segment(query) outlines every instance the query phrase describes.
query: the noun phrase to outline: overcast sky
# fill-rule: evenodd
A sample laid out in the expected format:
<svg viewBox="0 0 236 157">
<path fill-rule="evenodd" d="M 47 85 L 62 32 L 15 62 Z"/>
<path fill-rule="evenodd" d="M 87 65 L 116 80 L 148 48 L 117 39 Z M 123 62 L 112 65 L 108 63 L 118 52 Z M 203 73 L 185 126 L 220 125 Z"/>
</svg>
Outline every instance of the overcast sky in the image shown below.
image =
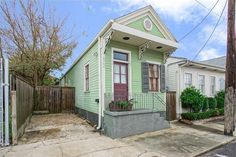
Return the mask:
<svg viewBox="0 0 236 157">
<path fill-rule="evenodd" d="M 83 51 L 107 22 L 108 20 L 113 19 L 145 6 L 148 5 L 152 5 L 163 21 L 176 38 L 178 40 L 201 21 L 215 4 L 216 6 L 213 11 L 199 27 L 180 43 L 180 48 L 173 55 L 178 56 L 185 57 L 191 60 L 204 44 L 211 33 L 221 13 L 225 3 L 225 0 L 219 0 L 217 4 L 217 0 L 47 0 L 47 2 L 51 7 L 55 8 L 58 18 L 64 16 L 68 16 L 66 25 L 68 29 L 73 28 L 73 33 L 79 43 L 74 51 L 72 56 L 68 61 L 62 72 L 65 72 L 73 62 Z M 196 60 L 204 60 L 225 55 L 226 47 L 226 19 L 227 7 L 215 32 L 207 45 L 201 52 Z"/>
</svg>

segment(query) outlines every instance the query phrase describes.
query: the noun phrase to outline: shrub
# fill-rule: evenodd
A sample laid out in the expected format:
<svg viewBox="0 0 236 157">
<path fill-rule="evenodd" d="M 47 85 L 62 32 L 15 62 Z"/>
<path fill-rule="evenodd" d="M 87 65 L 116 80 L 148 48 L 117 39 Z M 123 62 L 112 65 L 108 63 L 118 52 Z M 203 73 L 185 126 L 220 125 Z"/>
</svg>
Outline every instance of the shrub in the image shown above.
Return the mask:
<svg viewBox="0 0 236 157">
<path fill-rule="evenodd" d="M 181 114 L 182 118 L 182 119 L 193 120 L 207 119 L 208 118 L 217 116 L 222 115 L 224 115 L 224 109 L 213 109 L 215 110 L 210 110 L 205 112 L 193 113 L 192 112 L 184 113 Z"/>
<path fill-rule="evenodd" d="M 225 92 L 223 91 L 218 92 L 215 96 L 215 98 L 217 102 L 217 108 L 224 108 Z"/>
<path fill-rule="evenodd" d="M 194 87 L 189 87 L 187 88 L 182 92 L 180 97 L 182 104 L 183 107 L 190 108 L 192 112 L 193 109 L 193 112 L 198 112 L 202 109 L 202 105 L 204 100 L 204 96 L 201 94 L 200 90 L 199 90 Z"/>
<path fill-rule="evenodd" d="M 217 102 L 215 98 L 209 97 L 208 99 L 209 109 L 215 109 L 217 106 Z"/>
<path fill-rule="evenodd" d="M 209 108 L 208 98 L 204 98 L 202 109 L 203 112 L 207 111 Z"/>
</svg>

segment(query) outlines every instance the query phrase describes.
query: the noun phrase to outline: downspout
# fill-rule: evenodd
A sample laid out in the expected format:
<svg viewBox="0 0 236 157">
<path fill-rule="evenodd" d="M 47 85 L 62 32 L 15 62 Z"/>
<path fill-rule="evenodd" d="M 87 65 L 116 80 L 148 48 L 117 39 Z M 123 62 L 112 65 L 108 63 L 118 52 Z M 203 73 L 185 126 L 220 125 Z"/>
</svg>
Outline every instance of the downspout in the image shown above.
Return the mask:
<svg viewBox="0 0 236 157">
<path fill-rule="evenodd" d="M 115 20 L 110 20 L 109 22 L 101 32 L 99 33 L 98 38 L 98 65 L 99 81 L 99 102 L 98 125 L 96 129 L 99 130 L 101 129 L 102 125 L 102 116 L 104 101 L 104 86 L 103 77 L 104 73 L 103 66 L 103 58 L 104 53 L 103 48 L 105 51 L 105 46 L 107 46 L 103 43 L 105 42 L 102 36 L 112 25 L 114 21 Z"/>
<path fill-rule="evenodd" d="M 101 78 L 102 75 L 101 70 L 102 65 L 101 64 L 101 57 L 102 59 L 101 54 L 101 46 L 102 48 L 101 43 L 101 38 L 99 35 L 98 40 L 98 67 L 99 79 L 98 83 L 99 81 L 99 101 L 98 105 L 99 103 L 98 109 L 99 107 L 98 114 L 98 125 L 96 129 L 99 130 L 101 128 L 101 124 L 102 108 L 102 102 L 101 100 L 102 96 L 101 98 L 102 94 L 101 87 L 102 87 Z"/>
</svg>

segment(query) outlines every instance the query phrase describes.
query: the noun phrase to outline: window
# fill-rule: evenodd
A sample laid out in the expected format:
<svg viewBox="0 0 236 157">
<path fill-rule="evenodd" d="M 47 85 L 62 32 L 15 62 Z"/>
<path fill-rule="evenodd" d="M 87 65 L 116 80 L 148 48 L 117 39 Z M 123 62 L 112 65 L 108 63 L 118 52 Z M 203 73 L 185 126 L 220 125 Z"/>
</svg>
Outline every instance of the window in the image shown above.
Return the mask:
<svg viewBox="0 0 236 157">
<path fill-rule="evenodd" d="M 149 64 L 148 68 L 149 74 L 149 91 L 158 91 L 158 90 L 159 86 L 158 88 L 159 73 L 159 69 L 158 65 L 153 64 Z"/>
<path fill-rule="evenodd" d="M 210 79 L 210 95 L 213 96 L 215 95 L 215 82 L 216 78 L 213 76 L 211 76 Z"/>
<path fill-rule="evenodd" d="M 199 89 L 204 95 L 205 92 L 205 76 L 203 75 L 199 75 L 198 77 Z"/>
<path fill-rule="evenodd" d="M 128 54 L 117 52 L 115 50 L 114 54 L 114 58 L 115 60 L 128 61 Z"/>
<path fill-rule="evenodd" d="M 89 65 L 88 63 L 85 67 L 85 91 L 89 91 Z"/>
<path fill-rule="evenodd" d="M 185 73 L 184 76 L 184 82 L 185 88 L 192 86 L 192 74 L 190 73 Z"/>
<path fill-rule="evenodd" d="M 114 63 L 114 83 L 119 84 L 127 84 L 127 64 L 121 63 Z"/>
<path fill-rule="evenodd" d="M 219 82 L 220 80 L 220 90 L 225 90 L 225 82 L 224 78 L 220 78 Z"/>
</svg>

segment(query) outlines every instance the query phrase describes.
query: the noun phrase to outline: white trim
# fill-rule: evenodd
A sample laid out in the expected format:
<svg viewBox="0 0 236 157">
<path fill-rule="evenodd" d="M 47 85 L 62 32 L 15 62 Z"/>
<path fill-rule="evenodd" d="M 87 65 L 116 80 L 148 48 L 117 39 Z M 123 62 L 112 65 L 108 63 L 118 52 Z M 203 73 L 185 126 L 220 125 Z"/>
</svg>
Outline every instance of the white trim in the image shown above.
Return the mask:
<svg viewBox="0 0 236 157">
<path fill-rule="evenodd" d="M 114 79 L 113 72 L 114 74 L 113 67 L 114 69 L 113 65 L 114 61 L 120 62 L 123 63 L 121 62 L 125 63 L 122 61 L 118 60 L 114 60 L 113 57 L 114 51 L 115 51 L 128 54 L 128 62 L 124 62 L 128 64 L 128 93 L 129 97 L 128 95 L 129 99 L 131 94 L 132 96 L 132 73 L 131 62 L 132 64 L 131 59 L 131 51 L 126 50 L 113 47 L 111 49 L 111 54 L 112 52 L 111 57 L 112 57 L 111 59 L 112 63 L 111 61 L 112 66 L 111 64 L 112 68 L 112 81 L 111 79 L 112 85 L 112 94 L 114 97 Z"/>
<path fill-rule="evenodd" d="M 210 89 L 209 87 L 210 90 L 209 95 L 214 97 L 216 93 L 216 76 L 214 75 L 209 75 L 209 83 L 210 81 L 209 85 L 210 83 Z M 214 90 L 214 94 L 211 93 L 211 78 L 214 77 L 215 79 Z"/>
<path fill-rule="evenodd" d="M 193 74 L 190 72 L 184 72 L 183 78 L 184 88 L 184 89 L 189 87 L 192 86 L 193 86 Z M 191 76 L 191 85 L 187 87 L 186 88 L 185 77 L 186 74 L 190 74 Z"/>
<path fill-rule="evenodd" d="M 88 86 L 89 90 L 86 90 L 86 78 L 85 77 L 86 73 L 85 68 L 88 64 L 89 68 L 90 69 L 89 61 L 90 62 L 89 60 L 88 62 L 84 64 L 84 78 L 83 76 L 84 82 L 83 81 L 84 85 L 84 91 L 85 93 L 90 91 L 90 70 L 89 71 L 89 88 Z"/>
<path fill-rule="evenodd" d="M 199 90 L 200 90 L 199 85 L 199 76 L 204 76 L 204 92 L 201 91 L 203 95 L 204 94 L 205 96 L 206 92 L 206 75 L 205 75 L 201 73 L 197 72 L 197 85 Z"/>
<path fill-rule="evenodd" d="M 113 62 L 114 62 L 127 63 L 128 65 L 129 61 L 125 61 L 114 59 L 113 58 Z"/>
<path fill-rule="evenodd" d="M 166 45 L 173 47 L 173 49 L 177 49 L 179 46 L 179 44 L 177 42 L 165 39 L 148 33 L 132 28 L 131 28 L 127 26 L 122 25 L 115 22 L 112 25 L 112 29 L 118 31 L 126 33 L 132 35 L 134 35 L 141 38 L 147 39 L 147 40 L 156 42 L 161 44 Z"/>
<path fill-rule="evenodd" d="M 146 13 L 146 14 L 150 15 L 150 18 L 152 15 L 152 20 L 156 22 L 153 23 L 156 23 L 159 29 L 163 35 L 164 36 L 169 39 L 173 41 L 178 41 L 175 38 L 170 32 L 166 26 L 162 21 L 157 13 L 150 4 L 149 6 L 142 8 L 127 15 L 119 18 L 115 20 L 117 22 L 121 24 L 126 23 L 127 25 L 127 21 L 128 21 L 137 17 L 140 17 L 141 15 Z"/>
<path fill-rule="evenodd" d="M 145 62 L 152 64 L 154 64 L 161 65 L 161 62 L 152 61 L 146 60 Z"/>
</svg>

